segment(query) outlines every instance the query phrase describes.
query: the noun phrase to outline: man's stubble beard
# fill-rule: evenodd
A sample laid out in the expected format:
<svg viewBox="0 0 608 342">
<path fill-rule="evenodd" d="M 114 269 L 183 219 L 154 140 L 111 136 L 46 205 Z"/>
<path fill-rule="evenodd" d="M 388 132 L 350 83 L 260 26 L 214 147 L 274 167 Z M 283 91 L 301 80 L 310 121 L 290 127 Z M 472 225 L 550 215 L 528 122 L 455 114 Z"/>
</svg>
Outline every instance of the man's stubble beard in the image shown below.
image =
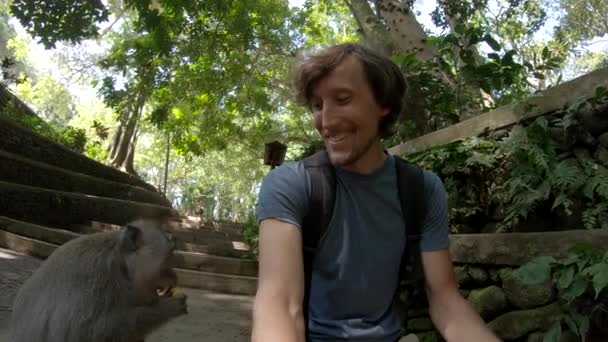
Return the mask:
<svg viewBox="0 0 608 342">
<path fill-rule="evenodd" d="M 378 140 L 378 136 L 372 138 L 367 142 L 360 148 L 354 147 L 351 154 L 343 161 L 337 160 L 333 158 L 332 154 L 326 146 L 326 148 L 332 165 L 336 167 L 346 167 L 354 164 L 366 154 L 374 145 Z"/>
</svg>

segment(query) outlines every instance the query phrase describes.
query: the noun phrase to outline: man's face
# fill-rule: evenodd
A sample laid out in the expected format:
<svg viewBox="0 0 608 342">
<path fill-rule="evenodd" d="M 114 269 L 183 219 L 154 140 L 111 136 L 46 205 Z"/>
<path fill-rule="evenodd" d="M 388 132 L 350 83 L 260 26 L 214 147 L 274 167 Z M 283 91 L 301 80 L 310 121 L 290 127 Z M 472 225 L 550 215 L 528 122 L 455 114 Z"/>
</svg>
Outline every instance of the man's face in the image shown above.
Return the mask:
<svg viewBox="0 0 608 342">
<path fill-rule="evenodd" d="M 311 105 L 313 112 L 314 125 L 323 138 L 328 154 L 332 163 L 337 166 L 346 167 L 358 161 L 377 141 L 379 123 L 382 117 L 388 113 L 390 109 L 380 107 L 376 101 L 364 73 L 363 65 L 354 57 L 348 56 L 331 72 L 314 84 L 311 101 Z"/>
</svg>

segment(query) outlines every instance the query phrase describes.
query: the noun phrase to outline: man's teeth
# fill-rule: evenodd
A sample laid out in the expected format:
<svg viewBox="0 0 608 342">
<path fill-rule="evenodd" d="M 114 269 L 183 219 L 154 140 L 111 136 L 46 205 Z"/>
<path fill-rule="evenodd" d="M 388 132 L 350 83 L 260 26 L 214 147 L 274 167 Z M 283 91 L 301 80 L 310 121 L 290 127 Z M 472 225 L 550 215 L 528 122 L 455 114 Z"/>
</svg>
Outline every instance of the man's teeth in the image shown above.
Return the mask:
<svg viewBox="0 0 608 342">
<path fill-rule="evenodd" d="M 346 136 L 347 135 L 341 135 L 343 136 L 334 137 L 330 137 L 329 140 L 330 142 L 335 143 L 342 141 Z"/>
</svg>

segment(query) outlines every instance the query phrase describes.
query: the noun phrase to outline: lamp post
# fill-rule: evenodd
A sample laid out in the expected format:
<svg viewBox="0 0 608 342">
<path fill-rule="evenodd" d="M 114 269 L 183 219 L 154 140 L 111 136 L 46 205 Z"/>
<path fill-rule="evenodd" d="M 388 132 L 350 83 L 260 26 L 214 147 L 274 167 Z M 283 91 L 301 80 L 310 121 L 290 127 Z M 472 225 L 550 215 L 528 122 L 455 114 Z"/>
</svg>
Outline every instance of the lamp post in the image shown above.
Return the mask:
<svg viewBox="0 0 608 342">
<path fill-rule="evenodd" d="M 264 165 L 270 165 L 272 169 L 282 164 L 284 160 L 287 148 L 287 146 L 277 141 L 273 141 L 265 144 Z"/>
</svg>

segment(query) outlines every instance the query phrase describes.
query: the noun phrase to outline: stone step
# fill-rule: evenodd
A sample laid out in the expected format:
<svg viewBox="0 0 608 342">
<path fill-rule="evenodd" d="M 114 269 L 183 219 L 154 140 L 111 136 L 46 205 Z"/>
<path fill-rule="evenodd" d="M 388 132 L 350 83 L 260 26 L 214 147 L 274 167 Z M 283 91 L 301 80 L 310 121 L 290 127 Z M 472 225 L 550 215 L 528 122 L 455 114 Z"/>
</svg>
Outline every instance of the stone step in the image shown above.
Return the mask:
<svg viewBox="0 0 608 342">
<path fill-rule="evenodd" d="M 175 236 L 178 241 L 200 244 L 203 244 L 226 241 L 237 242 L 242 242 L 243 240 L 240 234 L 229 234 L 221 231 L 217 231 L 202 229 L 194 229 L 179 227 L 179 224 L 175 222 L 168 222 L 168 231 Z M 91 230 L 101 231 L 108 230 L 120 229 L 120 226 L 103 222 L 93 221 L 89 221 L 86 225 L 90 227 Z"/>
<path fill-rule="evenodd" d="M 258 266 L 256 261 L 236 258 L 232 257 L 225 257 L 206 254 L 193 252 L 187 252 L 178 250 L 175 254 L 176 257 L 177 267 L 190 270 L 196 270 L 218 274 L 249 276 L 257 277 L 258 271 Z"/>
<path fill-rule="evenodd" d="M 54 228 L 50 228 L 43 226 L 17 220 L 2 216 L 0 216 L 0 229 L 11 233 L 26 237 L 57 245 L 60 245 L 76 237 L 80 236 L 80 234 L 67 230 Z"/>
<path fill-rule="evenodd" d="M 208 229 L 224 231 L 229 231 L 240 232 L 242 228 L 242 223 L 225 221 L 212 221 L 208 220 L 195 216 L 177 216 L 169 219 L 174 222 L 181 223 L 183 227 L 191 228 Z"/>
<path fill-rule="evenodd" d="M 81 194 L 40 188 L 0 181 L 0 216 L 5 216 L 15 219 L 43 225 L 65 229 L 71 225 L 83 223 L 91 220 L 95 220 L 118 224 L 122 224 L 140 217 L 165 217 L 177 214 L 172 208 L 158 205 Z"/>
<path fill-rule="evenodd" d="M 205 244 L 197 244 L 185 242 L 182 242 L 178 240 L 176 244 L 176 248 L 182 251 L 200 253 L 221 256 L 237 258 L 245 258 L 248 248 L 244 243 L 233 243 L 229 241 L 216 242 Z"/>
<path fill-rule="evenodd" d="M 236 240 L 242 240 L 242 232 L 241 227 L 236 226 L 236 227 L 231 226 L 213 225 L 209 223 L 203 224 L 202 225 L 189 223 L 180 222 L 171 220 L 170 225 L 173 229 L 177 231 L 194 232 L 218 232 L 226 236 L 231 239 Z"/>
<path fill-rule="evenodd" d="M 255 295 L 257 288 L 257 277 L 227 275 L 181 269 L 175 269 L 178 277 L 178 284 L 183 287 L 203 289 L 219 293 L 249 295 Z"/>
<path fill-rule="evenodd" d="M 158 191 L 155 187 L 149 184 L 137 177 L 119 170 L 105 165 L 76 152 L 72 151 L 65 147 L 38 134 L 6 118 L 0 118 L 0 149 L 26 158 L 64 169 L 85 174 L 99 178 L 141 187 L 153 191 Z"/>
<path fill-rule="evenodd" d="M 181 251 L 190 252 L 237 258 L 245 258 L 249 249 L 245 243 L 239 241 L 221 240 L 206 241 L 198 243 L 185 242 L 178 239 L 176 241 L 176 248 Z M 69 231 L 81 234 L 86 234 L 98 232 L 104 230 L 100 227 L 107 229 L 115 229 L 121 226 L 99 223 L 101 222 L 96 222 L 94 227 L 83 224 L 70 226 Z"/>
<path fill-rule="evenodd" d="M 142 202 L 168 206 L 168 202 L 159 192 L 155 192 L 136 186 L 107 180 L 64 169 L 25 158 L 15 154 L 0 150 L 0 178 L 2 181 L 55 190 L 74 192 L 103 197 L 114 198 L 132 201 Z"/>
<path fill-rule="evenodd" d="M 240 257 L 212 255 L 202 252 L 202 249 L 196 250 L 182 250 L 177 246 L 176 257 L 177 267 L 186 269 L 203 271 L 207 272 L 249 276 L 257 276 L 257 262 Z M 68 241 L 82 235 L 71 231 L 51 228 L 16 220 L 0 216 L 0 229 L 10 233 L 48 243 L 60 245 Z"/>
<path fill-rule="evenodd" d="M 179 240 L 186 242 L 204 244 L 208 242 L 221 241 L 227 241 L 242 242 L 243 240 L 241 236 L 236 236 L 233 234 L 227 234 L 220 232 L 200 230 L 187 230 L 189 231 L 182 230 L 170 229 L 169 231 Z"/>
<path fill-rule="evenodd" d="M 257 277 L 226 274 L 222 274 L 184 269 L 179 267 L 174 269 L 178 276 L 178 287 L 185 287 L 202 289 L 220 293 L 233 294 L 254 295 L 257 287 Z M 43 259 L 47 258 L 58 246 L 58 245 L 23 236 L 6 231 L 0 229 L 0 247 Z"/>
<path fill-rule="evenodd" d="M 47 258 L 58 246 L 58 244 L 49 243 L 6 231 L 0 229 L 0 247 L 31 256 L 43 259 Z"/>
</svg>

